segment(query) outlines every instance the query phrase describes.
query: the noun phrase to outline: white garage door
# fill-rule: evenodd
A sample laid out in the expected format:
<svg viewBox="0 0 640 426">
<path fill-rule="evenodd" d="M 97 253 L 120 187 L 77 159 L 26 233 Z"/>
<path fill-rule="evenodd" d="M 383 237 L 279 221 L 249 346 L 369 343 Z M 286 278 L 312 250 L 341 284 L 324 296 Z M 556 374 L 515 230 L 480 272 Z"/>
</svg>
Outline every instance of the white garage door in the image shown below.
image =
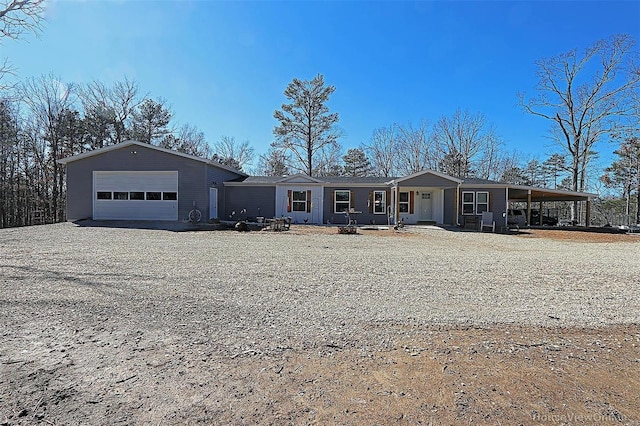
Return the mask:
<svg viewBox="0 0 640 426">
<path fill-rule="evenodd" d="M 148 172 L 128 171 L 93 171 L 93 220 L 178 220 L 178 171 L 152 171 Z"/>
</svg>

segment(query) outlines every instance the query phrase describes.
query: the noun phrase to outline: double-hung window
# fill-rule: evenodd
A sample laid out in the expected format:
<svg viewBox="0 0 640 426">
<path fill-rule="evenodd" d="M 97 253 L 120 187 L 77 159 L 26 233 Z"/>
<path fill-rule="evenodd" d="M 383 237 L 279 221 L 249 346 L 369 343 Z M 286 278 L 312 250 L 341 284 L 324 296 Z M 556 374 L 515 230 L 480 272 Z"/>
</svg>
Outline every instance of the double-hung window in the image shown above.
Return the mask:
<svg viewBox="0 0 640 426">
<path fill-rule="evenodd" d="M 386 213 L 386 191 L 373 191 L 373 214 L 382 214 Z"/>
<path fill-rule="evenodd" d="M 481 214 L 484 212 L 489 211 L 489 193 L 487 192 L 476 192 L 476 214 Z"/>
<path fill-rule="evenodd" d="M 475 193 L 473 192 L 463 192 L 462 195 L 462 213 L 465 214 L 474 214 L 475 206 Z"/>
<path fill-rule="evenodd" d="M 336 190 L 334 193 L 334 213 L 341 213 L 349 210 L 351 203 L 351 190 Z"/>
<path fill-rule="evenodd" d="M 310 200 L 307 200 L 307 191 L 292 191 L 292 211 L 297 212 L 307 212 L 307 202 Z"/>
<path fill-rule="evenodd" d="M 398 208 L 400 213 L 409 213 L 410 211 L 410 199 L 409 192 L 399 192 L 398 197 Z"/>
</svg>

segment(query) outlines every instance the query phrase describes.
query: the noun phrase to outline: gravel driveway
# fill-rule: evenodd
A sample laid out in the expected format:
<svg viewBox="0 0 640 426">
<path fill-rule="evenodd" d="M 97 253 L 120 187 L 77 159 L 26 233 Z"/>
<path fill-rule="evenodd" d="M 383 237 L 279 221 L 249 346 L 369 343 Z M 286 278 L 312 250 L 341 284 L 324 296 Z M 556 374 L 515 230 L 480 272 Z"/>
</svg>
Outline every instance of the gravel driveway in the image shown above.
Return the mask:
<svg viewBox="0 0 640 426">
<path fill-rule="evenodd" d="M 420 228 L 398 236 L 388 231 L 358 235 L 277 233 L 195 232 L 79 227 L 68 223 L 26 228 L 1 230 L 0 302 L 6 318 L 28 322 L 34 313 L 48 312 L 60 322 L 79 316 L 112 318 L 178 332 L 185 328 L 196 328 L 217 343 L 221 350 L 237 351 L 250 350 L 268 351 L 282 347 L 299 347 L 327 340 L 341 345 L 352 344 L 361 338 L 370 343 L 377 340 L 361 334 L 378 329 L 375 324 L 490 323 L 597 326 L 605 324 L 640 323 L 640 244 L 594 244 Z"/>
<path fill-rule="evenodd" d="M 294 227 L 288 232 L 176 232 L 146 229 L 86 227 L 65 223 L 59 224 L 0 230 L 0 387 L 11 390 L 0 394 L 0 415 L 4 408 L 5 425 L 21 419 L 28 423 L 44 419 L 43 404 L 48 402 L 48 414 L 64 400 L 76 401 L 58 412 L 58 419 L 95 423 L 123 423 L 191 418 L 189 412 L 176 414 L 178 407 L 188 409 L 198 402 L 181 388 L 188 377 L 190 393 L 199 386 L 224 383 L 224 394 L 212 403 L 229 408 L 228 394 L 241 385 L 229 377 L 220 381 L 229 361 L 258 356 L 264 361 L 293 353 L 342 350 L 360 353 L 393 349 L 414 330 L 435 325 L 472 327 L 490 325 L 599 327 L 640 323 L 640 242 L 631 238 L 629 243 L 591 243 L 500 235 L 413 228 L 403 232 L 369 231 L 351 235 L 314 231 L 314 227 Z M 198 401 L 210 400 L 211 392 L 199 392 Z M 139 406 L 155 414 L 140 417 Z M 155 402 L 146 403 L 149 392 L 155 392 Z M 171 376 L 173 385 L 158 386 Z M 208 418 L 216 422 L 224 418 L 218 414 Z"/>
</svg>

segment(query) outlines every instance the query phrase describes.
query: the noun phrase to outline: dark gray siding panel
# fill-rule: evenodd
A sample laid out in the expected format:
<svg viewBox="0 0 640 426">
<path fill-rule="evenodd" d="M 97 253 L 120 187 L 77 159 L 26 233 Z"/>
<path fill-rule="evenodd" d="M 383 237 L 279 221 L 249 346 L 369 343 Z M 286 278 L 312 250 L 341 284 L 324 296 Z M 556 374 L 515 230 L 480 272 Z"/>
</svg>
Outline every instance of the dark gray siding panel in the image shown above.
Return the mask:
<svg viewBox="0 0 640 426">
<path fill-rule="evenodd" d="M 68 189 L 67 204 L 67 220 L 74 220 L 92 217 L 93 195 L 92 191 L 93 171 L 178 171 L 178 217 L 180 221 L 187 218 L 189 212 L 193 207 L 194 202 L 203 213 L 203 218 L 208 210 L 208 190 L 210 182 L 206 163 L 140 146 L 129 146 L 72 162 L 67 165 L 67 185 Z M 234 179 L 238 175 L 231 174 Z"/>
<path fill-rule="evenodd" d="M 489 208 L 493 213 L 494 220 L 497 226 L 501 226 L 505 225 L 505 218 L 502 214 L 507 212 L 506 197 L 506 188 L 493 188 L 471 187 L 460 187 L 460 197 L 462 197 L 462 193 L 467 191 L 474 192 L 489 192 Z M 459 204 L 459 217 L 460 223 L 464 223 L 462 213 L 461 215 L 462 203 L 460 199 Z"/>
<path fill-rule="evenodd" d="M 83 219 L 91 219 L 93 215 L 93 174 L 91 170 L 86 170 L 83 163 L 81 161 L 70 163 L 66 166 L 67 188 L 67 203 L 66 210 L 67 220 L 71 221 Z"/>
<path fill-rule="evenodd" d="M 324 194 L 323 217 L 325 223 L 340 224 L 345 224 L 347 220 L 345 214 L 334 212 L 334 206 L 333 191 L 338 190 L 351 190 L 353 197 L 352 204 L 355 210 L 362 212 L 356 216 L 357 224 L 378 224 L 387 225 L 387 214 L 374 214 L 370 212 L 369 199 L 371 192 L 375 190 L 389 192 L 390 188 L 386 186 L 372 187 L 362 187 L 350 188 L 347 186 L 336 186 L 334 187 L 324 187 Z M 387 205 L 389 205 L 390 200 L 387 198 Z"/>
<path fill-rule="evenodd" d="M 400 187 L 404 186 L 427 187 L 453 187 L 457 186 L 457 182 L 440 177 L 432 174 L 427 173 L 422 175 L 406 180 L 400 182 L 399 185 Z"/>
<path fill-rule="evenodd" d="M 239 212 L 246 209 L 244 216 L 253 218 L 260 216 L 267 218 L 273 218 L 275 215 L 275 186 L 271 187 L 259 186 L 254 187 L 248 186 L 229 186 L 225 188 L 225 195 L 224 206 L 225 204 L 224 215 L 220 218 L 227 220 L 239 218 L 240 214 Z M 232 215 L 233 211 L 237 214 Z"/>
<path fill-rule="evenodd" d="M 454 216 L 455 212 L 455 206 L 456 188 L 446 189 L 444 192 L 444 202 L 443 223 L 449 225 L 456 225 Z"/>
</svg>

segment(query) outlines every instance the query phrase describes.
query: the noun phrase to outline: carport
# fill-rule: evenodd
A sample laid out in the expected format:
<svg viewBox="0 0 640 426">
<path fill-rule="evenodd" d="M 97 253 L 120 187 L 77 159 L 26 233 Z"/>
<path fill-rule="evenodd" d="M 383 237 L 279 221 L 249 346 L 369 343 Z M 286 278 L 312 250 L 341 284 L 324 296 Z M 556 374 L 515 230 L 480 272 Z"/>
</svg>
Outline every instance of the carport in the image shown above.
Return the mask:
<svg viewBox="0 0 640 426">
<path fill-rule="evenodd" d="M 543 212 L 543 203 L 548 202 L 581 202 L 585 203 L 585 227 L 590 226 L 591 204 L 591 200 L 597 197 L 597 194 L 562 190 L 541 188 L 535 187 L 515 185 L 508 185 L 506 190 L 508 203 L 515 202 L 521 202 L 526 203 L 527 223 L 531 223 L 531 217 L 532 203 L 539 203 L 539 211 Z"/>
</svg>

